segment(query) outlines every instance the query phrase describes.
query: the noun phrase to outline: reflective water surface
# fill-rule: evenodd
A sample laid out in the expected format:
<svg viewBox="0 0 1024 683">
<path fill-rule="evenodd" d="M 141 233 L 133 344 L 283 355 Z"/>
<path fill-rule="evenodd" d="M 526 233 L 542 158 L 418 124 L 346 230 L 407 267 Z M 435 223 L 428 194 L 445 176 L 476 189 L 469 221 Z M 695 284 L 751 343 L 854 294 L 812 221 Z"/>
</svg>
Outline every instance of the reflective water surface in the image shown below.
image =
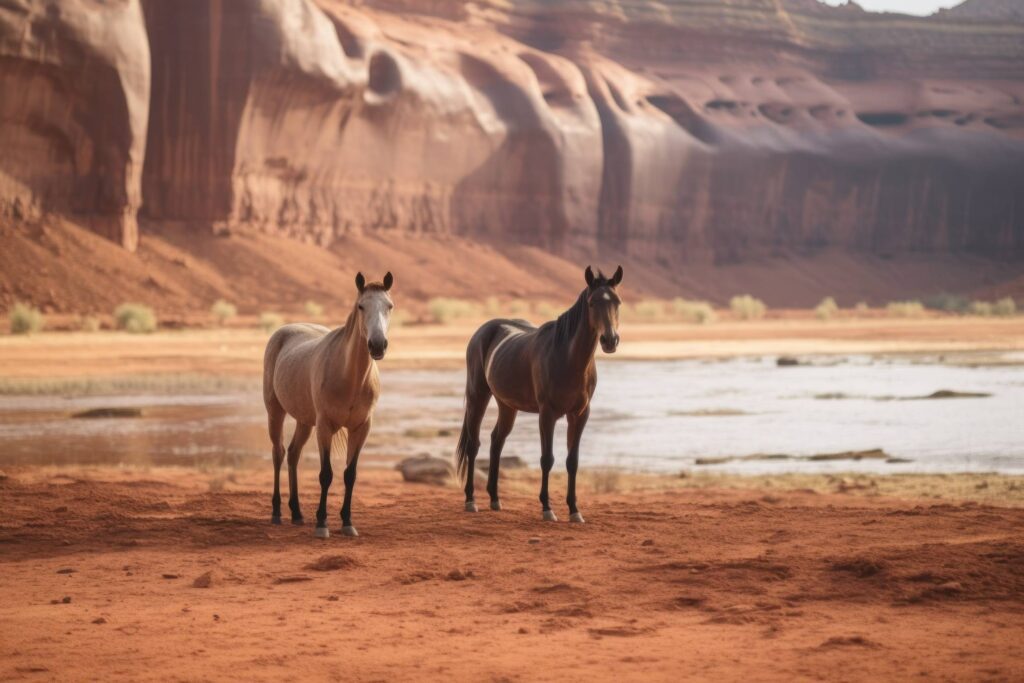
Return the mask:
<svg viewBox="0 0 1024 683">
<path fill-rule="evenodd" d="M 583 464 L 666 472 L 694 469 L 735 472 L 834 471 L 921 472 L 990 471 L 1024 474 L 1024 362 L 1008 355 L 1000 365 L 953 366 L 937 358 L 909 356 L 882 359 L 865 357 L 818 358 L 798 367 L 777 367 L 774 358 L 721 361 L 599 362 L 599 383 L 581 454 Z M 137 464 L 230 465 L 249 458 L 269 458 L 264 409 L 257 390 L 211 394 L 65 397 L 0 396 L 0 464 L 122 463 Z M 410 454 L 425 453 L 451 458 L 461 421 L 464 374 L 461 370 L 391 370 L 382 364 L 383 393 L 364 456 L 365 464 L 384 466 Z M 535 415 L 520 414 L 505 451 L 537 463 L 539 444 Z M 75 419 L 70 415 L 83 409 L 106 407 L 141 407 L 141 418 Z M 809 460 L 810 455 L 882 448 L 891 459 Z M 564 420 L 556 433 L 556 459 L 560 466 L 566 453 Z M 925 399 L 939 390 L 986 395 L 960 398 Z M 492 404 L 483 430 L 484 454 L 496 411 Z M 697 459 L 734 458 L 720 464 L 697 464 Z M 312 441 L 306 448 L 306 457 L 316 457 Z"/>
</svg>

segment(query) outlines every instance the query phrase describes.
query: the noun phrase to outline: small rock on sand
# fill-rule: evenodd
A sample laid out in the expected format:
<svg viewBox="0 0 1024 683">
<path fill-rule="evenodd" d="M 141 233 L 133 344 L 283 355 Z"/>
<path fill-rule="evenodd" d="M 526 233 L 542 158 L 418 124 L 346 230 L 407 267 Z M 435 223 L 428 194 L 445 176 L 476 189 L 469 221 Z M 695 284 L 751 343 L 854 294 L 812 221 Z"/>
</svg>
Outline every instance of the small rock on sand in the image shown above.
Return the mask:
<svg viewBox="0 0 1024 683">
<path fill-rule="evenodd" d="M 211 571 L 208 571 L 197 577 L 193 582 L 192 586 L 195 588 L 209 588 L 213 582 L 213 576 Z"/>
<path fill-rule="evenodd" d="M 64 596 L 60 601 L 64 604 L 68 604 L 72 602 L 72 598 L 69 596 Z"/>
<path fill-rule="evenodd" d="M 788 367 L 799 366 L 800 362 L 797 358 L 790 356 L 779 356 L 776 361 L 776 365 L 779 367 Z"/>
<path fill-rule="evenodd" d="M 62 568 L 58 570 L 55 572 L 58 574 L 71 574 L 76 572 L 76 570 L 72 568 Z"/>
<path fill-rule="evenodd" d="M 655 545 L 655 543 L 653 539 L 645 539 L 641 544 L 641 546 L 651 546 Z"/>
<path fill-rule="evenodd" d="M 71 418 L 88 419 L 130 418 L 142 417 L 142 411 L 140 408 L 124 407 L 101 407 L 80 411 L 72 414 Z"/>
<path fill-rule="evenodd" d="M 162 573 L 162 578 L 170 580 L 177 579 L 179 578 L 179 575 L 174 573 L 164 573 L 163 575 Z"/>
<path fill-rule="evenodd" d="M 538 537 L 532 537 L 528 539 L 528 543 L 531 544 L 539 544 L 542 540 Z"/>
<path fill-rule="evenodd" d="M 446 576 L 446 580 L 453 581 L 464 581 L 468 576 L 458 569 L 452 569 Z"/>
<path fill-rule="evenodd" d="M 447 460 L 427 455 L 419 455 L 402 460 L 395 468 L 402 472 L 403 481 L 443 486 L 452 481 L 454 473 L 452 466 Z"/>
<path fill-rule="evenodd" d="M 358 564 L 354 559 L 339 554 L 327 555 L 322 556 L 312 563 L 306 565 L 306 569 L 314 571 L 334 571 L 353 567 Z"/>
<path fill-rule="evenodd" d="M 102 617 L 97 617 L 99 618 L 94 619 L 91 623 L 99 625 L 107 623 L 106 619 Z"/>
</svg>

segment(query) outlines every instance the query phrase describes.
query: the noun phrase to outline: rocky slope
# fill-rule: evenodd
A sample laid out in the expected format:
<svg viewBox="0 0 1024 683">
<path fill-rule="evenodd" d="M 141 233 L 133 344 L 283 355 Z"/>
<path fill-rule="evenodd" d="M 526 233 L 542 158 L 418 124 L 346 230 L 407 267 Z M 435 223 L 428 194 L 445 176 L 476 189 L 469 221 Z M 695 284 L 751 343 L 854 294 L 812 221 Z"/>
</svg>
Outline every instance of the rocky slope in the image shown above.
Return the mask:
<svg viewBox="0 0 1024 683">
<path fill-rule="evenodd" d="M 0 214 L 17 217 L 49 210 L 65 214 L 133 248 L 138 223 L 179 223 L 196 232 L 251 227 L 327 245 L 350 234 L 448 234 L 520 242 L 563 254 L 623 255 L 671 269 L 682 263 L 722 264 L 830 247 L 887 256 L 906 251 L 1021 253 L 1024 236 L 1024 25 L 992 0 L 978 0 L 928 19 L 865 13 L 854 5 L 831 9 L 811 0 L 544 1 L 383 0 L 349 3 L 338 0 L 121 0 L 99 4 L 85 0 L 4 0 L 0 9 L 0 142 L 9 153 L 0 158 Z"/>
</svg>

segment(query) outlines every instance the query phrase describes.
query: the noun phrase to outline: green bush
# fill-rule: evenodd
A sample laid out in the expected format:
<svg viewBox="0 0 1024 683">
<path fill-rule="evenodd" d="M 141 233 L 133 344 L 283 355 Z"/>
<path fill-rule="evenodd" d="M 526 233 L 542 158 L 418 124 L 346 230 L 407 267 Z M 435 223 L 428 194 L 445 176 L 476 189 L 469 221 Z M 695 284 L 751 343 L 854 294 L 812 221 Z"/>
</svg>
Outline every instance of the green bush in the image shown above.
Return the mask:
<svg viewBox="0 0 1024 683">
<path fill-rule="evenodd" d="M 992 303 L 984 301 L 971 301 L 968 312 L 972 315 L 976 316 L 987 317 L 993 315 L 994 308 Z"/>
<path fill-rule="evenodd" d="M 962 313 L 968 311 L 970 303 L 966 297 L 945 293 L 941 293 L 924 299 L 923 303 L 926 308 L 940 311 Z"/>
<path fill-rule="evenodd" d="M 223 326 L 231 319 L 237 315 L 237 307 L 233 304 L 223 299 L 219 299 L 211 306 L 211 313 L 219 326 Z"/>
<path fill-rule="evenodd" d="M 1016 314 L 1017 308 L 1015 301 L 1009 297 L 1001 298 L 993 304 L 993 314 L 997 316 L 1012 316 Z"/>
<path fill-rule="evenodd" d="M 886 312 L 888 316 L 905 318 L 916 317 L 921 317 L 924 313 L 924 306 L 920 301 L 912 300 L 906 301 L 897 301 L 889 302 L 886 307 Z"/>
<path fill-rule="evenodd" d="M 816 317 L 820 320 L 829 320 L 840 310 L 833 297 L 826 297 L 816 306 L 814 310 Z"/>
<path fill-rule="evenodd" d="M 280 327 L 284 324 L 284 319 L 280 314 L 272 312 L 261 312 L 259 320 L 259 325 L 262 330 L 266 332 L 272 332 Z"/>
<path fill-rule="evenodd" d="M 310 300 L 305 302 L 304 307 L 306 315 L 314 318 L 318 318 L 323 315 L 324 307 L 318 303 Z"/>
<path fill-rule="evenodd" d="M 118 328 L 131 333 L 153 333 L 157 328 L 157 320 L 154 311 L 146 305 L 138 303 L 126 303 L 117 307 L 114 312 L 114 317 Z"/>
<path fill-rule="evenodd" d="M 730 308 L 734 315 L 742 320 L 750 320 L 763 318 L 767 309 L 766 305 L 760 300 L 749 295 L 743 295 L 739 296 L 734 296 L 730 301 Z"/>
<path fill-rule="evenodd" d="M 702 324 L 709 324 L 715 322 L 716 315 L 712 306 L 707 301 L 693 300 L 689 300 L 682 298 L 675 298 L 672 302 L 672 310 L 674 315 L 689 323 Z"/>
<path fill-rule="evenodd" d="M 454 320 L 458 319 L 471 317 L 478 314 L 479 311 L 477 306 L 471 302 L 454 298 L 436 297 L 428 300 L 428 310 L 433 321 L 440 324 L 446 324 Z"/>
<path fill-rule="evenodd" d="M 8 315 L 10 324 L 10 329 L 12 334 L 32 334 L 41 331 L 45 324 L 45 319 L 40 310 L 30 305 L 18 302 L 10 310 Z"/>
</svg>

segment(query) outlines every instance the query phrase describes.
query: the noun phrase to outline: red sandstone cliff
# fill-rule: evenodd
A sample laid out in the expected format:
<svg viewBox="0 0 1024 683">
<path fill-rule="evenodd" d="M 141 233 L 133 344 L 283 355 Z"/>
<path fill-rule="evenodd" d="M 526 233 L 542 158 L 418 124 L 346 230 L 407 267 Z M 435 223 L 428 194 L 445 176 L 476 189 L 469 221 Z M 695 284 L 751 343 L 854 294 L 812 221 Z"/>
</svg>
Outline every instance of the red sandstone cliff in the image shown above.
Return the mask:
<svg viewBox="0 0 1024 683">
<path fill-rule="evenodd" d="M 148 222 L 185 222 L 196 230 L 249 225 L 326 244 L 350 233 L 388 231 L 507 238 L 565 253 L 600 252 L 671 262 L 726 263 L 766 254 L 833 246 L 884 254 L 908 250 L 1005 252 L 1024 249 L 1024 28 L 994 0 L 979 0 L 929 19 L 864 13 L 855 6 L 828 8 L 812 0 L 754 0 L 649 2 L 404 0 L 190 0 L 95 3 L 84 0 L 6 0 L 0 7 L 0 141 L 9 153 L 0 159 L 0 211 L 13 216 L 46 209 L 77 216 L 132 247 L 137 209 Z"/>
</svg>

